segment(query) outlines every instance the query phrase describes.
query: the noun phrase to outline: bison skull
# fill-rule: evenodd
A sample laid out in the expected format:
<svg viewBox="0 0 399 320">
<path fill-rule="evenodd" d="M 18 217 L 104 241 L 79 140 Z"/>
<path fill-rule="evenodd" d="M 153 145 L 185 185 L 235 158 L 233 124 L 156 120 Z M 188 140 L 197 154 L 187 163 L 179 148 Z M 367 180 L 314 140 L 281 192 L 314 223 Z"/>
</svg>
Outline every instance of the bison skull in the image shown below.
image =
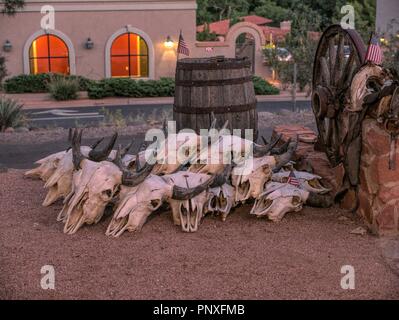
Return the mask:
<svg viewBox="0 0 399 320">
<path fill-rule="evenodd" d="M 47 181 L 57 168 L 59 163 L 66 153 L 66 151 L 61 151 L 63 152 L 57 152 L 35 162 L 40 166 L 26 172 L 25 175 L 27 177 L 40 179 L 44 181 Z"/>
<path fill-rule="evenodd" d="M 307 172 L 301 171 L 297 171 L 293 170 L 292 172 L 294 173 L 296 178 L 298 179 L 300 184 L 300 188 L 301 188 L 310 192 L 320 193 L 321 194 L 325 194 L 331 191 L 331 189 L 326 188 L 322 185 L 320 181 L 322 177 Z M 291 172 L 289 171 L 281 171 L 272 175 L 272 181 L 283 183 L 287 183 Z"/>
</svg>

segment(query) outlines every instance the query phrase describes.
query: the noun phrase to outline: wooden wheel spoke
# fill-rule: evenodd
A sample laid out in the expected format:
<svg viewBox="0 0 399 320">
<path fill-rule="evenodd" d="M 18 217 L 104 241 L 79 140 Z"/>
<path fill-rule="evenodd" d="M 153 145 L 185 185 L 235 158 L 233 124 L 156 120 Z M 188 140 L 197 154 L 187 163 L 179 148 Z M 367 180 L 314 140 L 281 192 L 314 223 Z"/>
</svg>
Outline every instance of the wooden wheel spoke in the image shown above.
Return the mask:
<svg viewBox="0 0 399 320">
<path fill-rule="evenodd" d="M 325 86 L 329 86 L 330 84 L 330 77 L 331 77 L 329 68 L 328 67 L 327 61 L 325 57 L 321 57 L 320 62 L 321 71 L 321 75 L 322 81 Z"/>
<path fill-rule="evenodd" d="M 329 68 L 331 71 L 335 69 L 334 68 L 335 64 L 336 56 L 335 38 L 336 37 L 333 37 L 329 39 L 328 44 L 329 65 Z M 332 82 L 331 80 L 330 82 Z"/>
<path fill-rule="evenodd" d="M 349 57 L 345 65 L 341 79 L 338 85 L 338 87 L 343 88 L 345 88 L 349 86 L 353 76 L 353 73 L 357 65 L 356 60 L 356 54 L 353 47 L 351 47 L 351 52 Z"/>
<path fill-rule="evenodd" d="M 344 58 L 344 50 L 345 38 L 343 34 L 339 34 L 339 37 L 337 49 L 334 70 L 333 75 L 334 73 L 334 82 L 333 82 L 337 87 L 337 85 L 340 80 L 342 73 L 343 64 Z"/>
</svg>

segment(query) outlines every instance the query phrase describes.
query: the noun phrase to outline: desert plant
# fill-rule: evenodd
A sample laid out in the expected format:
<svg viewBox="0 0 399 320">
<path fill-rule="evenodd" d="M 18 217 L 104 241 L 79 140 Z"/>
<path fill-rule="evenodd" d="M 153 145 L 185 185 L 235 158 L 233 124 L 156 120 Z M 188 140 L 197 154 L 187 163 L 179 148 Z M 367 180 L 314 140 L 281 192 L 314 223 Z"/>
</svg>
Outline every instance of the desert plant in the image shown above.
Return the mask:
<svg viewBox="0 0 399 320">
<path fill-rule="evenodd" d="M 270 95 L 279 94 L 279 89 L 272 85 L 268 82 L 262 78 L 257 76 L 254 76 L 253 79 L 254 88 L 256 96 L 257 95 Z"/>
<path fill-rule="evenodd" d="M 127 123 L 124 115 L 123 114 L 121 109 L 118 109 L 114 111 L 110 111 L 110 110 L 103 107 L 101 110 L 101 114 L 102 112 L 104 116 L 104 119 L 102 123 L 104 125 L 110 125 L 115 126 L 119 128 L 121 127 L 125 127 Z"/>
<path fill-rule="evenodd" d="M 2 82 L 4 78 L 5 78 L 7 74 L 7 70 L 5 64 L 5 57 L 1 56 L 0 57 L 0 90 L 2 87 Z"/>
<path fill-rule="evenodd" d="M 76 78 L 60 77 L 52 77 L 48 85 L 49 92 L 54 99 L 59 101 L 64 100 L 73 100 L 77 98 L 79 89 L 79 82 Z"/>
<path fill-rule="evenodd" d="M 12 128 L 20 126 L 25 122 L 25 118 L 22 112 L 23 105 L 12 99 L 2 96 L 0 99 L 0 132 L 4 132 L 8 128 Z"/>
<path fill-rule="evenodd" d="M 28 75 L 20 75 L 12 77 L 7 79 L 4 84 L 4 88 L 7 93 L 43 93 L 48 92 L 48 83 L 53 79 L 64 78 L 68 78 L 77 80 L 79 84 L 79 91 L 86 91 L 88 88 L 94 81 L 81 76 L 73 76 L 75 75 L 68 76 L 59 74 L 45 73 L 44 74 Z"/>
</svg>

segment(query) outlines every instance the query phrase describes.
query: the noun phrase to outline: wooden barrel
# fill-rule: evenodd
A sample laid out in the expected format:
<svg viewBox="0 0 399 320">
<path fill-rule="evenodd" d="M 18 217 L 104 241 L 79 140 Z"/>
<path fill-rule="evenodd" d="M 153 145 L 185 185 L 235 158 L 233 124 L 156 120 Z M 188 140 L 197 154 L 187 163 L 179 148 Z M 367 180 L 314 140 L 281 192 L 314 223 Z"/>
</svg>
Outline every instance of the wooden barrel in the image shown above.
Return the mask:
<svg viewBox="0 0 399 320">
<path fill-rule="evenodd" d="M 173 112 L 176 125 L 178 131 L 185 128 L 190 128 L 199 133 L 201 129 L 208 129 L 212 120 L 212 111 L 217 119 L 217 127 L 221 127 L 227 119 L 229 123 L 228 128 L 232 131 L 234 129 L 241 129 L 243 138 L 245 134 L 244 129 L 253 129 L 254 139 L 257 137 L 257 122 L 256 99 L 252 79 L 251 62 L 247 59 L 236 59 L 220 57 L 213 58 L 188 58 L 179 60 L 177 64 L 175 82 L 175 95 Z"/>
</svg>

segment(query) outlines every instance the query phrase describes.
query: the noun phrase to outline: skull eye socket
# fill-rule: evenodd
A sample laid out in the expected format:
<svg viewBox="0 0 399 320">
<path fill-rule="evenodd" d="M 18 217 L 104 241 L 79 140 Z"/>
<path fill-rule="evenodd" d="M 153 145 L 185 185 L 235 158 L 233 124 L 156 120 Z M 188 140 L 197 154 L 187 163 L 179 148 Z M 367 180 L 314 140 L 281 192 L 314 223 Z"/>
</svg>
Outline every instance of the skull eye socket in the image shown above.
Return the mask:
<svg viewBox="0 0 399 320">
<path fill-rule="evenodd" d="M 161 199 L 152 199 L 151 201 L 150 199 L 150 203 L 149 206 L 151 210 L 155 210 L 160 207 L 162 203 Z"/>
<path fill-rule="evenodd" d="M 102 192 L 105 197 L 110 198 L 111 198 L 111 197 L 113 193 L 111 189 L 106 189 L 108 190 L 105 190 Z"/>
</svg>

